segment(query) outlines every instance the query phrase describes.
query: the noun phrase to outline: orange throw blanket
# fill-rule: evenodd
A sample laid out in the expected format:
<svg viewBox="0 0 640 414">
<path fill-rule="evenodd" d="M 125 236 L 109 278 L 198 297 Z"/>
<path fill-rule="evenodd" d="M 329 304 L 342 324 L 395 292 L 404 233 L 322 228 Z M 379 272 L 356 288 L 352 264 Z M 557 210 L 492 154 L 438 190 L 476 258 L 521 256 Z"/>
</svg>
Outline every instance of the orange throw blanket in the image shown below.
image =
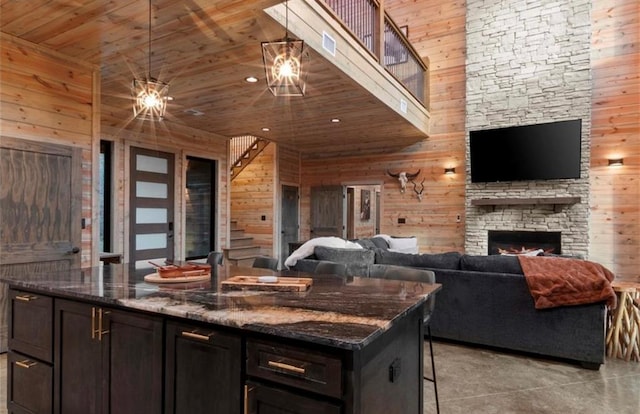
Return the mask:
<svg viewBox="0 0 640 414">
<path fill-rule="evenodd" d="M 541 309 L 562 306 L 583 304 L 606 301 L 608 306 L 612 309 L 616 307 L 617 298 L 610 283 L 614 278 L 614 274 L 601 265 L 593 262 L 576 259 L 554 257 L 526 256 L 520 255 L 518 257 L 530 291 L 534 299 L 536 309 Z"/>
</svg>

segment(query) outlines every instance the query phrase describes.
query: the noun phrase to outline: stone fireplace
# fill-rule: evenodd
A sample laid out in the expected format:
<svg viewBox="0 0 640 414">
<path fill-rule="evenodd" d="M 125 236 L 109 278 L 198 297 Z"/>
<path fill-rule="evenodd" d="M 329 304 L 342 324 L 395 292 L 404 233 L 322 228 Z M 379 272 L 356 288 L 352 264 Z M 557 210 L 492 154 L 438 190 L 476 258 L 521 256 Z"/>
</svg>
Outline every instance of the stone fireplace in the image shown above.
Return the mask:
<svg viewBox="0 0 640 414">
<path fill-rule="evenodd" d="M 561 254 L 561 232 L 516 231 L 509 231 L 493 230 L 488 232 L 488 255 L 503 254 L 521 254 L 541 250 L 545 253 L 554 254 Z"/>
<path fill-rule="evenodd" d="M 466 25 L 466 116 L 465 129 L 467 138 L 465 204 L 466 221 L 465 232 L 465 253 L 483 255 L 488 253 L 489 232 L 497 231 L 536 232 L 559 233 L 562 254 L 589 256 L 589 202 L 590 196 L 589 177 L 591 118 L 591 0 L 569 0 L 565 2 L 531 3 L 524 0 L 469 0 L 467 4 Z M 470 179 L 469 144 L 469 131 L 558 121 L 582 118 L 580 179 L 543 180 L 485 183 L 472 183 Z"/>
</svg>

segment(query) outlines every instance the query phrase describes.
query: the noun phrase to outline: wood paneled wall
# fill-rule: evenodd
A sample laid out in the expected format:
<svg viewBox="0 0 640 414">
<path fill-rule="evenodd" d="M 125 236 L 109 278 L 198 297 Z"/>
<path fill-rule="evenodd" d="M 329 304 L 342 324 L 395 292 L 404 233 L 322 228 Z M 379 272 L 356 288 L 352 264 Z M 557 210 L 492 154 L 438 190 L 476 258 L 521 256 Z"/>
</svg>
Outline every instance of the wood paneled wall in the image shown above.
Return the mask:
<svg viewBox="0 0 640 414">
<path fill-rule="evenodd" d="M 385 0 L 385 6 L 399 26 L 408 25 L 410 40 L 421 56 L 430 58 L 431 134 L 427 140 L 395 153 L 317 161 L 303 159 L 302 170 L 302 238 L 309 237 L 309 188 L 316 185 L 355 184 L 381 184 L 381 233 L 402 236 L 417 236 L 421 252 L 463 251 L 464 245 L 464 208 L 465 156 L 464 152 L 465 122 L 465 13 L 464 2 L 437 2 L 433 1 L 407 2 L 396 0 Z M 422 170 L 417 182 L 425 178 L 424 200 L 418 201 L 410 183 L 405 193 L 401 193 L 398 181 L 386 174 L 387 168 L 393 172 Z M 445 167 L 456 167 L 456 174 L 450 176 L 443 173 Z M 397 223 L 404 218 L 405 224 Z"/>
<path fill-rule="evenodd" d="M 640 3 L 636 0 L 612 0 L 605 2 L 593 1 L 592 20 L 592 67 L 593 79 L 592 102 L 592 132 L 590 181 L 591 185 L 590 250 L 589 255 L 592 260 L 602 263 L 613 271 L 619 279 L 624 279 L 640 281 L 640 24 Z M 608 158 L 624 158 L 624 167 L 608 167 Z"/>
<path fill-rule="evenodd" d="M 0 33 L 0 48 L 1 52 L 0 71 L 0 129 L 4 136 L 71 146 L 81 148 L 82 152 L 82 209 L 84 218 L 90 218 L 92 209 L 92 143 L 99 124 L 96 118 L 94 101 L 97 95 L 97 86 L 94 75 L 98 75 L 93 66 L 64 56 L 28 42 Z M 89 224 L 82 232 L 82 266 L 90 265 L 92 258 L 92 228 Z"/>
<path fill-rule="evenodd" d="M 386 0 L 385 6 L 399 26 L 409 26 L 409 39 L 421 55 L 430 59 L 431 75 L 431 136 L 425 141 L 398 153 L 320 161 L 304 160 L 302 167 L 302 238 L 309 236 L 309 187 L 315 185 L 379 181 L 383 183 L 381 233 L 418 236 L 421 252 L 463 250 L 464 229 L 465 135 L 465 2 L 451 2 Z M 592 48 L 593 89 L 592 93 L 591 204 L 590 232 L 591 236 L 590 259 L 602 263 L 616 273 L 618 279 L 640 280 L 640 187 L 640 60 L 638 16 L 640 5 L 636 0 L 615 0 L 611 2 L 593 2 L 592 19 L 593 31 Z M 422 169 L 421 178 L 425 176 L 425 197 L 420 204 L 410 191 L 400 194 L 397 182 L 384 174 L 387 168 L 394 171 Z M 607 158 L 623 157 L 625 164 L 622 168 L 608 168 Z M 456 167 L 456 174 L 448 177 L 443 174 L 444 167 Z M 398 218 L 405 218 L 406 224 L 398 224 Z"/>
<path fill-rule="evenodd" d="M 253 237 L 255 246 L 259 246 L 262 255 L 274 256 L 273 246 L 275 237 L 274 228 L 276 221 L 275 197 L 279 194 L 276 177 L 276 145 L 270 144 L 232 181 L 231 190 L 231 219 L 237 222 L 238 227 L 244 229 L 246 236 Z"/>
</svg>

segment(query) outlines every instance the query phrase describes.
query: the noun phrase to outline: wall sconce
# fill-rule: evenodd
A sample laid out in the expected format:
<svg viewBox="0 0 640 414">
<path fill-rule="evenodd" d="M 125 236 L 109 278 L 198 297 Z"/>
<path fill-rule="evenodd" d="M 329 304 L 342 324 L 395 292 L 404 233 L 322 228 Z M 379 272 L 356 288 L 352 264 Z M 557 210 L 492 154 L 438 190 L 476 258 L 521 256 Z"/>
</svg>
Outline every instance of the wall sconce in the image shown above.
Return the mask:
<svg viewBox="0 0 640 414">
<path fill-rule="evenodd" d="M 622 166 L 624 165 L 623 158 L 616 158 L 614 159 L 608 159 L 608 166 L 611 167 Z"/>
<path fill-rule="evenodd" d="M 444 168 L 444 174 L 449 175 L 455 174 L 455 167 Z"/>
</svg>

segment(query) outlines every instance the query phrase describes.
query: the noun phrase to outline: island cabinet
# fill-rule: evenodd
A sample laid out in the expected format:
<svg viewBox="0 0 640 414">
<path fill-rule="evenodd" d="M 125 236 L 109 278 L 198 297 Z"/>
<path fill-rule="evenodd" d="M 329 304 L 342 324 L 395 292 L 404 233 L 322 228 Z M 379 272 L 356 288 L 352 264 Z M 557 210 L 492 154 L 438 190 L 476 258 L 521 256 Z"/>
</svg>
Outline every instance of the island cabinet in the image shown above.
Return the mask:
<svg viewBox="0 0 640 414">
<path fill-rule="evenodd" d="M 263 340 L 247 339 L 246 381 L 245 388 L 247 407 L 246 412 L 252 414 L 330 414 L 351 413 L 356 414 L 423 413 L 422 395 L 423 335 L 422 310 L 418 309 L 407 315 L 375 341 L 362 349 L 341 349 L 328 346 L 324 347 L 312 343 L 271 339 Z"/>
<path fill-rule="evenodd" d="M 9 338 L 7 404 L 10 413 L 51 413 L 53 380 L 53 316 L 53 302 L 52 298 L 38 294 L 17 290 L 9 290 L 10 303 Z"/>
<path fill-rule="evenodd" d="M 149 413 L 162 413 L 163 335 L 163 322 L 161 318 L 87 303 L 56 298 L 54 309 L 55 354 L 54 377 L 54 413 Z"/>
<path fill-rule="evenodd" d="M 194 413 L 221 413 L 230 414 L 243 412 L 242 377 L 242 341 L 240 336 L 223 332 L 211 326 L 168 321 L 166 331 L 166 359 L 165 414 Z"/>
</svg>

